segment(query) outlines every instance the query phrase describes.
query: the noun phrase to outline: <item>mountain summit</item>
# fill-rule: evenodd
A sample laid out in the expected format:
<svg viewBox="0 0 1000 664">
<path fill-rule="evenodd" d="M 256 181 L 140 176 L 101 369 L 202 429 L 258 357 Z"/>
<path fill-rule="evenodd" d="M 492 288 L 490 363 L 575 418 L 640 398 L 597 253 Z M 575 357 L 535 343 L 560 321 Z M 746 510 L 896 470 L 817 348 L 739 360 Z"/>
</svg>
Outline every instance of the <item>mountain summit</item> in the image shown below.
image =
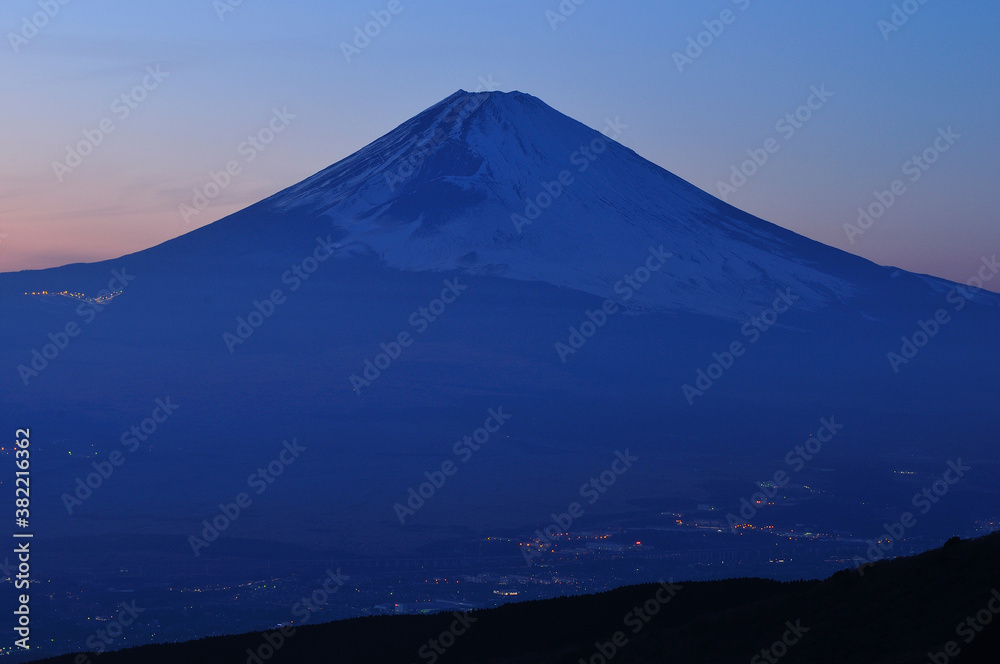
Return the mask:
<svg viewBox="0 0 1000 664">
<path fill-rule="evenodd" d="M 629 129 L 617 119 L 608 119 L 600 133 L 558 112 L 536 98 L 520 92 L 456 92 L 350 156 L 261 203 L 269 215 L 328 221 L 339 233 L 346 252 L 370 249 L 389 266 L 404 270 L 460 270 L 549 283 L 605 297 L 616 297 L 614 285 L 642 264 L 650 250 L 668 252 L 672 257 L 633 300 L 649 308 L 690 310 L 725 317 L 744 317 L 773 300 L 775 289 L 793 285 L 804 309 L 816 309 L 863 290 L 857 279 L 887 279 L 888 273 L 863 260 L 814 242 L 735 209 L 641 157 L 615 140 Z"/>
</svg>

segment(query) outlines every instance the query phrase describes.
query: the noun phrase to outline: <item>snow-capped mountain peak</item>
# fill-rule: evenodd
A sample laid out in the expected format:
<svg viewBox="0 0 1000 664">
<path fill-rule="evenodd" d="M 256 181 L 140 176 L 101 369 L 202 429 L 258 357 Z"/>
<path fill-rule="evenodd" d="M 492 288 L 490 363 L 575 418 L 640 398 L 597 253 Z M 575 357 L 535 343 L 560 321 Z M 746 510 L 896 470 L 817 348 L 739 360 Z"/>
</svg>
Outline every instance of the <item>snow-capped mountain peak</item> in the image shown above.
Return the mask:
<svg viewBox="0 0 1000 664">
<path fill-rule="evenodd" d="M 665 251 L 672 256 L 634 295 L 634 302 L 653 308 L 683 308 L 726 317 L 742 315 L 773 299 L 774 288 L 793 286 L 807 308 L 849 296 L 855 289 L 837 269 L 844 260 L 862 262 L 738 211 L 641 157 L 615 140 L 627 127 L 610 120 L 600 133 L 558 112 L 536 98 L 520 92 L 457 92 L 350 156 L 264 202 L 276 213 L 326 217 L 344 233 L 344 251 L 365 247 L 379 255 L 389 266 L 405 270 L 463 269 L 527 280 L 537 280 L 621 300 L 624 291 L 614 285 L 644 266 L 650 252 Z M 815 264 L 813 253 L 828 261 L 827 270 Z"/>
</svg>

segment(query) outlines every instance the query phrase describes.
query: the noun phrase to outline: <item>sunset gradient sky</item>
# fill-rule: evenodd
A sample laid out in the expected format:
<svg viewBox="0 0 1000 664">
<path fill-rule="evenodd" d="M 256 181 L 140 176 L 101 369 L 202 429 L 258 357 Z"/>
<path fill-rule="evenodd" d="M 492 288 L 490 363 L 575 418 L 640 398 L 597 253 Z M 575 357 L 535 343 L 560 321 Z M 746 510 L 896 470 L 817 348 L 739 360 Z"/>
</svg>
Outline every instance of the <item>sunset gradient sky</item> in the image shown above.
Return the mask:
<svg viewBox="0 0 1000 664">
<path fill-rule="evenodd" d="M 0 48 L 4 122 L 0 124 L 0 272 L 111 258 L 142 249 L 207 224 L 301 180 L 363 146 L 458 89 L 522 90 L 594 128 L 615 117 L 627 126 L 619 142 L 710 193 L 770 137 L 778 148 L 727 201 L 795 232 L 882 263 L 963 281 L 1000 248 L 996 198 L 996 150 L 999 145 L 996 35 L 1000 6 L 989 2 L 847 0 L 835 3 L 765 3 L 758 0 L 719 0 L 689 3 L 573 1 L 559 0 L 460 3 L 430 0 L 268 3 L 252 0 L 141 3 L 109 0 L 7 0 L 0 11 L 4 42 Z M 906 189 L 867 231 L 850 241 L 844 228 L 898 178 Z M 240 170 L 207 208 L 186 219 L 181 210 L 232 160 Z M 373 19 L 372 12 L 391 19 L 364 48 L 346 57 L 341 46 Z M 792 131 L 777 124 L 823 87 L 833 93 Z M 949 148 L 915 178 L 913 159 L 950 128 Z M 70 171 L 52 164 L 67 161 L 67 148 L 88 140 L 100 143 Z M 282 129 L 267 146 L 247 140 L 270 125 Z M 895 10 L 898 29 L 888 30 Z"/>
</svg>

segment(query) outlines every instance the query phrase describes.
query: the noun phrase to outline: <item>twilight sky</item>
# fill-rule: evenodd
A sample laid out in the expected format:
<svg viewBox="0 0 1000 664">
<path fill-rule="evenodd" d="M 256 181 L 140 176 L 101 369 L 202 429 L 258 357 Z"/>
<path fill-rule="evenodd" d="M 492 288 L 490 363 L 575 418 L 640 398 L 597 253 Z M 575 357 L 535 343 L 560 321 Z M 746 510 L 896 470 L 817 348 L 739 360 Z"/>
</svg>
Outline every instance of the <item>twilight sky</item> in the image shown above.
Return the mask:
<svg viewBox="0 0 1000 664">
<path fill-rule="evenodd" d="M 1000 251 L 1000 224 L 996 224 L 996 149 L 1000 145 L 997 32 L 1000 8 L 996 2 L 923 0 L 768 3 L 757 0 L 616 3 L 605 0 L 511 0 L 467 3 L 426 0 L 317 1 L 197 0 L 180 3 L 139 3 L 120 0 L 6 0 L 0 10 L 4 41 L 0 46 L 0 146 L 0 272 L 111 258 L 151 246 L 236 211 L 337 161 L 458 89 L 522 90 L 596 129 L 615 116 L 627 125 L 619 142 L 720 198 L 719 180 L 735 185 L 725 200 L 768 221 L 883 264 L 966 282 L 984 257 Z M 186 219 L 179 207 L 192 201 L 231 160 L 240 170 L 205 209 Z M 373 20 L 372 12 L 388 22 L 367 45 L 346 56 L 342 46 Z M 844 224 L 857 224 L 859 206 L 878 213 L 897 179 L 894 199 L 864 232 L 848 237 Z M 268 144 L 247 140 L 270 127 L 279 131 Z M 765 164 L 745 164 L 746 181 L 732 172 L 750 158 L 748 150 Z M 81 144 L 79 161 L 66 150 Z"/>
</svg>

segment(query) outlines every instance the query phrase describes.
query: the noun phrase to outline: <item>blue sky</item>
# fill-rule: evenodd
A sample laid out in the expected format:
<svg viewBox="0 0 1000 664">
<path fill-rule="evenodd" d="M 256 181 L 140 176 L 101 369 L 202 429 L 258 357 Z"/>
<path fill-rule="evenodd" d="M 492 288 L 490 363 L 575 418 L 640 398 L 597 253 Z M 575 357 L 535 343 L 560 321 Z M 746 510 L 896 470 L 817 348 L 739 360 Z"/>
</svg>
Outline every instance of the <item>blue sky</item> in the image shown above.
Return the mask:
<svg viewBox="0 0 1000 664">
<path fill-rule="evenodd" d="M 3 122 L 0 126 L 0 271 L 104 259 L 145 248 L 236 211 L 335 162 L 460 88 L 473 90 L 490 81 L 502 90 L 522 90 L 596 129 L 615 116 L 628 126 L 619 140 L 636 152 L 711 193 L 772 139 L 766 162 L 725 198 L 732 204 L 796 232 L 876 261 L 964 281 L 1000 246 L 994 198 L 995 150 L 999 144 L 996 30 L 1000 6 L 985 2 L 910 2 L 766 3 L 755 0 L 690 2 L 522 1 L 464 3 L 429 0 L 265 3 L 261 0 L 143 4 L 111 0 L 8 0 L 0 11 Z M 233 160 L 240 170 L 203 211 L 185 220 L 179 209 Z M 849 238 L 844 225 L 857 223 L 859 206 L 878 212 L 876 192 L 889 191 L 897 179 L 903 191 L 865 231 Z M 347 58 L 341 46 L 373 20 L 372 11 L 389 21 L 367 45 Z M 276 108 L 284 119 L 272 142 L 259 149 L 244 142 L 271 124 Z M 93 147 L 75 166 L 66 149 L 83 141 Z M 792 124 L 778 122 L 811 100 L 813 107 Z M 910 159 L 927 151 L 934 164 L 915 165 Z M 812 88 L 833 93 L 820 103 Z"/>
</svg>

